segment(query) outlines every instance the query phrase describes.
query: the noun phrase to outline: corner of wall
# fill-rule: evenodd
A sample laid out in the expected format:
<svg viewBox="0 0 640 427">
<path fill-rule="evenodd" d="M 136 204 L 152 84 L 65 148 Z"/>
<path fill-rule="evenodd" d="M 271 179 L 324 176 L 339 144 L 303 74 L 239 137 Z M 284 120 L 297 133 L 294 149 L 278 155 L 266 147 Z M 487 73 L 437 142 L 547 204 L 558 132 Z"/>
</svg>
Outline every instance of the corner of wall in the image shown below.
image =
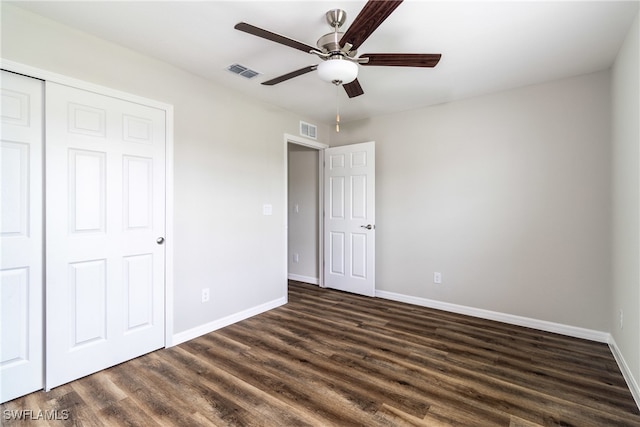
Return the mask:
<svg viewBox="0 0 640 427">
<path fill-rule="evenodd" d="M 612 152 L 611 205 L 612 216 L 611 227 L 611 284 L 612 304 L 610 308 L 611 330 L 612 335 L 610 345 L 637 403 L 640 403 L 640 391 L 638 387 L 640 376 L 640 266 L 638 262 L 640 254 L 640 85 L 638 78 L 640 71 L 640 12 L 635 19 L 612 67 L 611 80 L 611 148 Z"/>
<path fill-rule="evenodd" d="M 608 344 L 616 361 L 627 384 L 634 400 L 640 410 L 640 387 L 636 381 L 632 372 L 625 360 L 623 355 L 616 343 L 614 337 L 610 335 L 609 339 Z"/>
</svg>

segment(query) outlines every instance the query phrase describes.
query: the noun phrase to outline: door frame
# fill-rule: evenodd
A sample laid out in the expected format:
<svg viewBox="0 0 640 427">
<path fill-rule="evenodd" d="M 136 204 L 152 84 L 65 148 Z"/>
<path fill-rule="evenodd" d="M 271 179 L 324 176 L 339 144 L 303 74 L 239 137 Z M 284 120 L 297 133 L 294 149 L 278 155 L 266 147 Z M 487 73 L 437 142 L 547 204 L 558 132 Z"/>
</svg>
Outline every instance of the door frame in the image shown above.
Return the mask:
<svg viewBox="0 0 640 427">
<path fill-rule="evenodd" d="M 288 188 L 289 178 L 288 147 L 289 143 L 304 146 L 318 151 L 318 187 L 318 223 L 319 227 L 318 234 L 318 283 L 319 287 L 324 287 L 324 270 L 323 266 L 324 256 L 324 244 L 323 239 L 324 223 L 323 218 L 324 206 L 324 194 L 323 179 L 324 175 L 323 166 L 324 151 L 329 145 L 304 137 L 288 134 L 284 134 L 284 166 L 285 170 L 284 179 L 284 192 L 285 196 L 284 205 L 284 227 L 285 231 L 284 236 L 284 264 L 286 279 L 284 293 L 286 297 L 288 288 L 288 243 L 289 231 L 288 227 L 289 213 L 289 199 Z"/>
<path fill-rule="evenodd" d="M 173 189 L 174 177 L 173 165 L 174 155 L 174 113 L 172 105 L 142 97 L 118 90 L 88 82 L 17 62 L 0 58 L 0 68 L 12 72 L 42 80 L 46 83 L 47 81 L 69 86 L 88 91 L 156 108 L 165 112 L 166 124 L 165 173 L 165 274 L 164 290 L 165 294 L 165 320 L 164 324 L 165 336 L 165 348 L 173 346 L 174 294 L 174 265 L 173 261 L 174 241 L 173 217 L 174 201 Z M 46 283 L 44 291 L 46 294 Z"/>
</svg>

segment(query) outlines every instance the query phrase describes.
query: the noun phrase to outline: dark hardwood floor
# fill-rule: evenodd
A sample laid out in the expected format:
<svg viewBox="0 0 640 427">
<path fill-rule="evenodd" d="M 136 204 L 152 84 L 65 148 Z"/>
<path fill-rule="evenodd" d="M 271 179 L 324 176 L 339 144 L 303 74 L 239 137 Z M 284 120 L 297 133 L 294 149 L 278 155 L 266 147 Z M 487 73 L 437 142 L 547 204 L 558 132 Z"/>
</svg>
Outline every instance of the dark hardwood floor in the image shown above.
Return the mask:
<svg viewBox="0 0 640 427">
<path fill-rule="evenodd" d="M 2 405 L 2 425 L 163 426 L 475 426 L 640 426 L 640 414 L 607 345 L 385 300 L 362 297 L 290 281 L 289 304 L 174 347 L 155 352 L 46 392 L 37 392 Z"/>
</svg>

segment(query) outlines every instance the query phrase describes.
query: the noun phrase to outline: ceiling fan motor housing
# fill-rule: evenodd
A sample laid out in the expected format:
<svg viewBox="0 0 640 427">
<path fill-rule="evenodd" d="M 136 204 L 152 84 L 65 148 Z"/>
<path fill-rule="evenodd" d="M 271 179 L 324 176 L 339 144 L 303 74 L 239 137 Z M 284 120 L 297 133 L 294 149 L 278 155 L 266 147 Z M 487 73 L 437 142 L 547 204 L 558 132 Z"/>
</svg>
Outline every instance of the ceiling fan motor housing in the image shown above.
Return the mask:
<svg viewBox="0 0 640 427">
<path fill-rule="evenodd" d="M 328 24 L 334 29 L 334 31 L 324 35 L 317 40 L 317 45 L 323 53 L 331 55 L 329 56 L 339 55 L 343 57 L 353 58 L 357 54 L 357 50 L 350 51 L 350 45 L 343 48 L 339 45 L 344 33 L 337 30 L 343 25 L 346 20 L 347 16 L 345 11 L 340 9 L 334 9 L 327 12 L 325 16 Z"/>
<path fill-rule="evenodd" d="M 334 53 L 339 54 L 341 50 L 339 43 L 341 38 L 344 33 L 340 32 L 333 32 L 324 35 L 317 40 L 317 45 L 323 52 L 328 53 Z"/>
</svg>

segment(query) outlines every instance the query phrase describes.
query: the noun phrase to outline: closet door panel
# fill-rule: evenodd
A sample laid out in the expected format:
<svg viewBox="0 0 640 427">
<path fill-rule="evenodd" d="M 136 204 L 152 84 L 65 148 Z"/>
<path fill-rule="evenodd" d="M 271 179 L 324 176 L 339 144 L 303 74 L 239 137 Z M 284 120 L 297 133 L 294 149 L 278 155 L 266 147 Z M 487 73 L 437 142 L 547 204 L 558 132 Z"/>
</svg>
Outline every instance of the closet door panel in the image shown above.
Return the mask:
<svg viewBox="0 0 640 427">
<path fill-rule="evenodd" d="M 43 81 L 8 72 L 2 71 L 0 83 L 1 104 L 0 113 L 0 319 L 0 402 L 4 402 L 40 389 L 43 385 L 43 188 Z"/>
<path fill-rule="evenodd" d="M 47 134 L 47 255 L 47 332 L 46 387 L 51 388 L 152 351 L 164 346 L 164 273 L 165 252 L 162 238 L 165 232 L 165 111 L 108 96 L 47 82 L 46 86 Z"/>
</svg>

